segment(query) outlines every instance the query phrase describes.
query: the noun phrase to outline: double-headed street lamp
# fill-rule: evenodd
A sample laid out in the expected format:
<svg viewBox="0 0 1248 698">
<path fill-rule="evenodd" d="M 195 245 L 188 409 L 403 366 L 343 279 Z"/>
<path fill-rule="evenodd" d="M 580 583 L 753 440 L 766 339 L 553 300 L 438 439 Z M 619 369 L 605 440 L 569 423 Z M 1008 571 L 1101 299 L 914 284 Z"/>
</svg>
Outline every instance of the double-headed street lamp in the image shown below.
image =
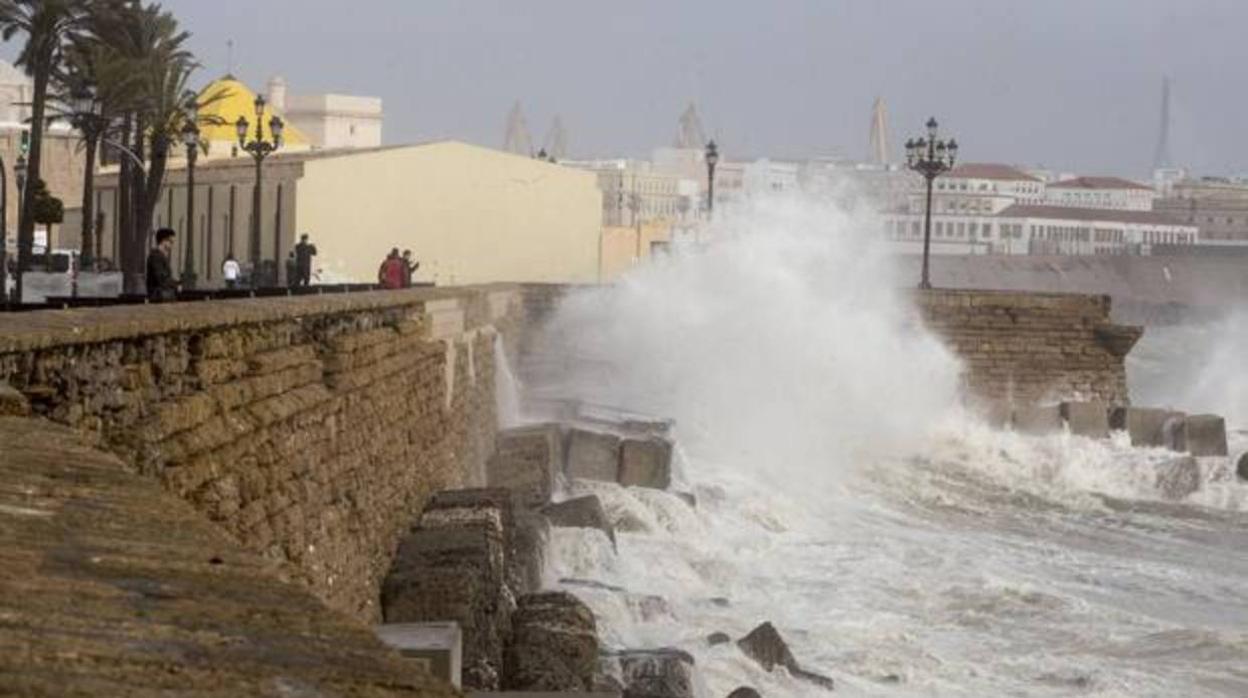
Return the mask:
<svg viewBox="0 0 1248 698">
<path fill-rule="evenodd" d="M 708 197 L 707 201 L 708 219 L 712 216 L 713 212 L 714 192 L 714 175 L 716 166 L 719 160 L 718 148 L 713 140 L 708 142 L 705 151 L 705 160 L 708 172 Z"/>
<path fill-rule="evenodd" d="M 182 283 L 185 288 L 194 288 L 196 284 L 196 277 L 194 256 L 195 246 L 194 238 L 195 216 L 195 169 L 199 146 L 199 135 L 197 103 L 192 99 L 185 111 L 184 118 L 185 122 L 181 130 L 182 141 L 186 147 L 187 167 L 187 220 L 185 234 L 185 250 Z"/>
<path fill-rule="evenodd" d="M 929 264 L 933 182 L 935 178 L 951 169 L 955 163 L 958 146 L 955 140 L 942 141 L 937 138 L 938 123 L 933 116 L 927 123 L 927 138 L 910 139 L 906 143 L 907 167 L 923 175 L 926 181 L 926 205 L 922 267 L 919 289 L 930 289 Z"/>
<path fill-rule="evenodd" d="M 29 270 L 33 248 L 33 235 L 29 238 L 22 236 L 20 228 L 20 223 L 23 210 L 24 191 L 26 183 L 28 168 L 27 154 L 29 150 L 29 131 L 23 130 L 20 137 L 19 155 L 16 160 L 14 171 L 18 197 L 17 216 L 19 223 L 18 240 L 17 277 L 15 283 L 15 302 L 20 305 L 23 299 L 24 273 Z"/>
<path fill-rule="evenodd" d="M 254 277 L 259 271 L 261 252 L 261 242 L 262 164 L 264 159 L 281 147 L 284 124 L 280 117 L 273 115 L 268 122 L 271 140 L 266 141 L 264 137 L 263 124 L 266 102 L 262 96 L 257 96 L 254 103 L 257 122 L 254 140 L 248 142 L 249 123 L 244 116 L 240 116 L 236 123 L 239 147 L 251 154 L 255 161 L 256 171 L 253 198 L 252 233 L 249 253 L 253 271 L 253 285 L 255 285 Z M 275 269 L 278 260 L 274 259 Z"/>
</svg>

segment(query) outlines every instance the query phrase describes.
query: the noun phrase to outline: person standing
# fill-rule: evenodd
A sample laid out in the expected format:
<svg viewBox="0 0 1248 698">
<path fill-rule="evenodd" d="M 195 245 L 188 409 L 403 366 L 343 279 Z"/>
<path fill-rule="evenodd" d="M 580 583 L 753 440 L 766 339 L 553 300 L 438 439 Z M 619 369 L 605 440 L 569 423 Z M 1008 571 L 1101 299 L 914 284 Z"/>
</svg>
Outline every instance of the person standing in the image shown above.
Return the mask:
<svg viewBox="0 0 1248 698">
<path fill-rule="evenodd" d="M 222 272 L 225 283 L 227 289 L 233 289 L 237 288 L 241 271 L 240 265 L 232 253 L 229 253 L 222 265 Z"/>
<path fill-rule="evenodd" d="M 309 243 L 309 238 L 308 234 L 302 234 L 299 242 L 295 247 L 296 262 L 298 279 L 297 280 L 298 285 L 306 286 L 310 285 L 312 262 L 312 257 L 317 256 L 317 249 L 315 245 Z"/>
<path fill-rule="evenodd" d="M 399 252 L 397 248 L 393 248 L 383 262 L 379 271 L 379 282 L 383 288 L 390 290 L 402 288 L 405 275 L 404 268 L 404 263 L 400 257 Z"/>
<path fill-rule="evenodd" d="M 156 245 L 149 253 L 146 263 L 146 283 L 148 299 L 156 302 L 171 301 L 176 300 L 177 282 L 173 277 L 170 259 L 176 234 L 171 228 L 161 228 L 155 233 Z"/>
<path fill-rule="evenodd" d="M 414 273 L 419 267 L 419 261 L 414 262 L 412 258 L 412 251 L 409 249 L 403 251 L 401 261 L 403 265 L 404 276 L 403 285 L 404 288 L 410 288 L 413 284 L 413 277 Z"/>
</svg>

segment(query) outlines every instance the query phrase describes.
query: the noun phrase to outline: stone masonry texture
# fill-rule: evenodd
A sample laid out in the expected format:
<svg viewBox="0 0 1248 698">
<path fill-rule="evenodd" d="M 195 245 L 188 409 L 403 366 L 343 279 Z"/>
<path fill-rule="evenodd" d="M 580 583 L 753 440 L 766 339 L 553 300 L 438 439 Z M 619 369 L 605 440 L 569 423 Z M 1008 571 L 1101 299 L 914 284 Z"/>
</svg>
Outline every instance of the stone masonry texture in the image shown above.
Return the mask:
<svg viewBox="0 0 1248 698">
<path fill-rule="evenodd" d="M 1095 401 L 1113 405 L 1129 405 L 1124 358 L 1143 332 L 1140 327 L 1117 325 L 1110 321 L 1110 296 L 1069 294 L 951 290 L 917 291 L 913 297 L 925 324 L 943 339 L 963 362 L 965 386 L 971 397 L 1022 405 L 1066 400 Z"/>
<path fill-rule="evenodd" d="M 290 574 L 291 570 L 251 552 L 151 478 L 138 475 L 116 457 L 94 448 L 82 434 L 42 419 L 0 416 L 0 637 L 0 695 L 58 698 L 71 696 L 196 697 L 275 696 L 418 696 L 434 698 L 458 695 L 449 685 L 430 678 L 418 660 L 404 659 L 384 646 L 366 626 L 328 607 Z"/>
<path fill-rule="evenodd" d="M 370 623 L 379 619 L 378 590 L 401 536 L 434 491 L 484 483 L 484 468 L 495 442 L 494 345 L 500 327 L 516 328 L 522 320 L 517 286 L 490 286 L 36 312 L 0 316 L 0 382 L 23 394 L 34 414 L 69 427 L 188 502 L 250 550 L 284 565 L 330 606 Z"/>
</svg>

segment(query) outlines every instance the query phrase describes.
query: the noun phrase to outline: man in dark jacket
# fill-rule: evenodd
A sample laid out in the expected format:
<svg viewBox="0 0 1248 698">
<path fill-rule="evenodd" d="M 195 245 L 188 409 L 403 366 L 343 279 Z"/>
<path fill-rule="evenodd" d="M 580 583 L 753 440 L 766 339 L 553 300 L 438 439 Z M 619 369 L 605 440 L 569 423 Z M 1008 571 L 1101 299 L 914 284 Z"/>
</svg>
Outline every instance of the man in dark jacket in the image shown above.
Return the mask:
<svg viewBox="0 0 1248 698">
<path fill-rule="evenodd" d="M 403 251 L 401 260 L 404 267 L 404 280 L 403 287 L 405 288 L 413 286 L 413 277 L 414 273 L 419 267 L 419 262 L 414 262 L 412 258 L 412 251 L 409 249 Z"/>
<path fill-rule="evenodd" d="M 297 284 L 303 286 L 308 286 L 310 283 L 312 263 L 312 257 L 317 256 L 317 250 L 315 246 L 309 243 L 309 236 L 303 233 L 299 243 L 295 246 L 295 250 L 297 273 Z"/>
<path fill-rule="evenodd" d="M 147 295 L 149 300 L 158 302 L 176 300 L 177 282 L 173 277 L 170 259 L 176 234 L 172 229 L 162 228 L 155 233 L 156 245 L 149 253 L 146 263 L 146 275 Z"/>
</svg>

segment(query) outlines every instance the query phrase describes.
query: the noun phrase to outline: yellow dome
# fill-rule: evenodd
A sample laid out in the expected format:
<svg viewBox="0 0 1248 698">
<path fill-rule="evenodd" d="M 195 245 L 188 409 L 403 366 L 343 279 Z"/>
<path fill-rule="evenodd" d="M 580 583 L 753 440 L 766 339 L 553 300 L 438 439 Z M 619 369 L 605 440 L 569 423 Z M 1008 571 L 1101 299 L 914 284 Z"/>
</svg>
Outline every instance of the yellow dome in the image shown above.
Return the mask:
<svg viewBox="0 0 1248 698">
<path fill-rule="evenodd" d="M 199 94 L 199 106 L 201 139 L 210 142 L 224 142 L 235 143 L 237 139 L 236 122 L 241 115 L 249 122 L 248 141 L 254 139 L 256 126 L 255 100 L 256 94 L 230 74 L 206 86 Z M 289 146 L 298 149 L 311 147 L 308 138 L 287 121 L 283 133 L 283 147 Z M 265 111 L 261 128 L 265 140 L 272 138 L 268 122 L 272 115 L 284 116 L 269 105 Z"/>
</svg>

